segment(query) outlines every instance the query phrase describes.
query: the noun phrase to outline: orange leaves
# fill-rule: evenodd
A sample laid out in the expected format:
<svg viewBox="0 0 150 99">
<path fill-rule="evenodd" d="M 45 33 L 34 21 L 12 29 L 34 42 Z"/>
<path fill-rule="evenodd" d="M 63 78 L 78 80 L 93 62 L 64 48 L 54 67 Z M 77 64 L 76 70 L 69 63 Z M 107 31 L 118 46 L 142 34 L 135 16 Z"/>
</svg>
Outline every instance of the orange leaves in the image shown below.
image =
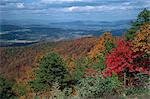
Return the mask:
<svg viewBox="0 0 150 99">
<path fill-rule="evenodd" d="M 33 76 L 32 68 L 28 66 L 23 66 L 21 69 L 24 74 L 25 75 L 23 75 L 19 78 L 16 79 L 17 84 L 22 84 L 27 85 L 29 80 L 35 79 L 34 78 L 34 74 Z"/>
<path fill-rule="evenodd" d="M 65 61 L 65 62 L 70 73 L 74 71 L 75 69 L 75 65 L 72 58 L 67 58 Z"/>
<path fill-rule="evenodd" d="M 30 87 L 28 82 L 30 81 L 28 80 L 33 80 L 35 78 L 33 72 L 32 71 L 32 67 L 26 66 L 22 66 L 20 70 L 21 70 L 22 73 L 23 71 L 23 75 L 21 77 L 17 78 L 16 79 L 16 83 L 17 87 L 21 86 L 25 87 L 26 95 L 30 98 L 34 97 L 33 96 L 32 91 Z M 25 95 L 21 95 L 20 93 L 19 98 L 20 99 L 26 99 Z M 18 89 L 16 92 L 18 93 Z"/>
<path fill-rule="evenodd" d="M 134 52 L 140 52 L 150 54 L 150 23 L 146 23 L 142 25 L 139 32 L 136 34 L 135 38 L 132 42 L 132 44 L 133 48 L 132 48 Z"/>
<path fill-rule="evenodd" d="M 99 56 L 103 56 L 103 52 L 105 51 L 105 45 L 106 41 L 110 41 L 108 42 L 113 43 L 113 38 L 110 32 L 105 32 L 99 39 L 97 45 L 95 45 L 93 49 L 89 52 L 89 57 L 94 58 L 98 55 Z"/>
<path fill-rule="evenodd" d="M 64 57 L 73 56 L 75 59 L 77 55 L 78 56 L 83 56 L 87 55 L 88 51 L 89 53 L 90 48 L 94 46 L 96 42 L 96 38 L 92 37 L 83 37 L 85 38 L 74 39 L 76 40 L 64 41 L 58 42 L 56 46 L 55 46 L 53 50 L 58 53 L 62 56 Z"/>
<path fill-rule="evenodd" d="M 72 90 L 71 95 L 73 96 L 77 96 L 77 91 L 75 87 L 72 87 Z"/>
<path fill-rule="evenodd" d="M 100 37 L 99 40 L 98 44 L 94 46 L 94 48 L 89 52 L 89 56 L 92 58 L 96 57 L 97 53 L 99 55 L 101 55 L 103 54 L 99 52 L 102 51 L 105 49 L 103 44 L 104 42 L 104 38 Z"/>
</svg>

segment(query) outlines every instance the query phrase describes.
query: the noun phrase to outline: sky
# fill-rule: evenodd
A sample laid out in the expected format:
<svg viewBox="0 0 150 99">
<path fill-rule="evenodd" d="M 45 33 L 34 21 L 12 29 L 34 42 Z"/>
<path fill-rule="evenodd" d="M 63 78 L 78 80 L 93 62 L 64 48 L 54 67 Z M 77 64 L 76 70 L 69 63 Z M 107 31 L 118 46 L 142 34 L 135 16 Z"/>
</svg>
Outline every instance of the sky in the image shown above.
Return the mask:
<svg viewBox="0 0 150 99">
<path fill-rule="evenodd" d="M 45 21 L 52 22 L 77 21 L 88 21 L 86 20 L 93 21 L 113 21 L 124 20 L 135 19 L 138 13 L 145 8 L 146 8 L 150 9 L 150 0 L 1 0 L 0 3 L 0 12 L 1 16 L 0 19 L 13 20 L 31 20 Z"/>
</svg>

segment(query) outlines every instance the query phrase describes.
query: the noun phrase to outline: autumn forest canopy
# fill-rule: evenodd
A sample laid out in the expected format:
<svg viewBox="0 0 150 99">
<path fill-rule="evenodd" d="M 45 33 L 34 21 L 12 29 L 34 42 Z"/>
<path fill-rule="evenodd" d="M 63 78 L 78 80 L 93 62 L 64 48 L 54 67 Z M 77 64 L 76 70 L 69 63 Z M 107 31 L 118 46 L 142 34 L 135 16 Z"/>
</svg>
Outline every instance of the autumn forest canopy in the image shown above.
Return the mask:
<svg viewBox="0 0 150 99">
<path fill-rule="evenodd" d="M 114 99 L 127 98 L 141 98 L 148 99 L 150 96 L 150 87 L 149 83 L 150 71 L 150 10 L 145 9 L 139 13 L 136 20 L 133 20 L 131 23 L 130 29 L 124 32 L 122 36 L 114 36 L 108 31 L 104 32 L 101 36 L 97 37 L 85 37 L 73 40 L 67 41 L 53 42 L 49 42 L 34 44 L 30 46 L 18 47 L 8 47 L 0 48 L 0 58 L 1 56 L 0 65 L 0 99 L 65 99 L 90 99 L 101 98 L 112 99 L 112 96 Z"/>
</svg>

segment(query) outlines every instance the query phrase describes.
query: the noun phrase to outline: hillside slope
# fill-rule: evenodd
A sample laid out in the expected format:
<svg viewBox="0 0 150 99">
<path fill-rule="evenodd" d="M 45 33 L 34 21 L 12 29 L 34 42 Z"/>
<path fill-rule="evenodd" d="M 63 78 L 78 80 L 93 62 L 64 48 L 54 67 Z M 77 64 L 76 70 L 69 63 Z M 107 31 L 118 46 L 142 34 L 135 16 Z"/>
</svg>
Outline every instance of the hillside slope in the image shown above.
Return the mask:
<svg viewBox="0 0 150 99">
<path fill-rule="evenodd" d="M 17 77 L 20 77 L 24 72 L 22 68 L 27 67 L 32 67 L 36 66 L 37 60 L 44 55 L 49 52 L 54 51 L 58 53 L 64 58 L 69 57 L 75 55 L 79 57 L 80 56 L 85 56 L 96 43 L 97 39 L 98 38 L 92 37 L 86 37 L 82 38 L 68 41 L 50 42 L 41 43 L 30 45 L 32 46 L 18 47 L 1 47 L 0 50 L 0 70 L 1 74 L 2 74 L 9 79 L 13 80 Z"/>
</svg>

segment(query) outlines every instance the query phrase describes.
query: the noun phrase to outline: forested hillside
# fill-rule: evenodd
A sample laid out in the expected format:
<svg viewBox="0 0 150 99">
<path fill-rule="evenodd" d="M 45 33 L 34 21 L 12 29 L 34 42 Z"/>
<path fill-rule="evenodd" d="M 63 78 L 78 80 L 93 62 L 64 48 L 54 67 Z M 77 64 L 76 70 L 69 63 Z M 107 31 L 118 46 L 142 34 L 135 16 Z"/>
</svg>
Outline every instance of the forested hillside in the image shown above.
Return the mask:
<svg viewBox="0 0 150 99">
<path fill-rule="evenodd" d="M 99 37 L 86 37 L 73 40 L 54 42 L 43 42 L 35 44 L 29 46 L 15 47 L 1 47 L 0 50 L 0 99 L 32 99 L 36 98 L 47 99 L 92 99 L 99 98 L 110 99 L 135 98 L 149 99 L 150 95 L 149 83 L 150 69 L 150 10 L 145 9 L 137 15 L 137 19 L 131 23 L 131 28 L 122 35 L 117 37 L 112 35 L 110 32 L 105 32 Z"/>
<path fill-rule="evenodd" d="M 28 67 L 34 67 L 39 59 L 43 56 L 50 52 L 54 51 L 58 53 L 63 57 L 66 59 L 68 57 L 72 57 L 73 55 L 80 56 L 86 56 L 86 54 L 96 43 L 97 38 L 93 37 L 84 37 L 86 38 L 82 38 L 74 40 L 67 41 L 55 42 L 48 42 L 35 44 L 30 46 L 16 47 L 4 47 L 0 48 L 1 61 L 0 62 L 0 69 L 1 73 L 5 75 L 6 77 L 11 79 L 15 78 L 23 73 L 23 71 L 21 71 L 21 68 Z"/>
</svg>

